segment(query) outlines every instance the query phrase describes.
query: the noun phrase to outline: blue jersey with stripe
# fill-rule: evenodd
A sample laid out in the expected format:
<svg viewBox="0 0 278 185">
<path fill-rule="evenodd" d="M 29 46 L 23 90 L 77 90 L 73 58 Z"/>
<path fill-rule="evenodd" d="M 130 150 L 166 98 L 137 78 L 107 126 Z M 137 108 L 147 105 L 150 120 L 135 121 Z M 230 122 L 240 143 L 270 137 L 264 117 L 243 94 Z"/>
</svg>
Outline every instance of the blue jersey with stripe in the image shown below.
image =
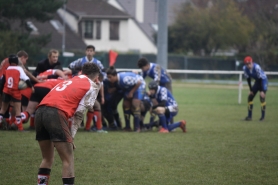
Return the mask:
<svg viewBox="0 0 278 185">
<path fill-rule="evenodd" d="M 131 90 L 138 82 L 139 80 L 141 83 L 141 87 L 145 88 L 145 82 L 143 78 L 139 75 L 132 72 L 120 72 L 117 74 L 118 78 L 118 83 L 119 87 L 125 90 Z"/>
<path fill-rule="evenodd" d="M 80 58 L 74 61 L 69 64 L 69 68 L 74 69 L 81 70 L 82 66 L 87 62 L 92 62 L 96 64 L 100 69 L 100 70 L 105 77 L 107 75 L 103 72 L 102 71 L 104 68 L 103 64 L 98 60 L 96 58 L 92 58 L 92 60 L 87 60 L 89 59 L 85 56 L 86 57 Z"/>
<path fill-rule="evenodd" d="M 252 78 L 256 80 L 261 79 L 263 80 L 267 80 L 267 77 L 263 70 L 261 68 L 259 64 L 255 63 L 253 63 L 253 66 L 251 70 L 249 69 L 245 66 L 243 66 L 243 68 L 244 74 L 246 78 Z"/>
<path fill-rule="evenodd" d="M 176 101 L 170 91 L 164 87 L 158 86 L 158 88 L 155 95 L 155 98 L 159 104 L 160 103 L 163 101 L 166 101 L 166 106 L 178 106 Z"/>
<path fill-rule="evenodd" d="M 150 63 L 150 67 L 149 70 L 145 71 L 143 71 L 143 78 L 146 78 L 148 76 L 154 80 L 159 82 L 160 84 L 161 85 L 165 85 L 163 84 L 171 82 L 171 80 L 167 73 L 165 69 L 161 68 L 160 65 L 154 63 Z"/>
</svg>

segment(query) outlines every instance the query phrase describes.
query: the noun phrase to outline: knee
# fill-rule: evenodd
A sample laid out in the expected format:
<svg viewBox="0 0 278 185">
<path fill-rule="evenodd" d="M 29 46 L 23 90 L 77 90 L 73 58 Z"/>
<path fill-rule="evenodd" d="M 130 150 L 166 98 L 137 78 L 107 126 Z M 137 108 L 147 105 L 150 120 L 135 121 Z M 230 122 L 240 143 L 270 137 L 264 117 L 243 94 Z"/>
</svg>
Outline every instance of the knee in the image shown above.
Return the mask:
<svg viewBox="0 0 278 185">
<path fill-rule="evenodd" d="M 260 96 L 260 102 L 263 103 L 265 102 L 265 97 Z"/>
<path fill-rule="evenodd" d="M 248 102 L 252 102 L 254 98 L 254 95 L 252 94 L 251 93 L 248 97 Z"/>
</svg>

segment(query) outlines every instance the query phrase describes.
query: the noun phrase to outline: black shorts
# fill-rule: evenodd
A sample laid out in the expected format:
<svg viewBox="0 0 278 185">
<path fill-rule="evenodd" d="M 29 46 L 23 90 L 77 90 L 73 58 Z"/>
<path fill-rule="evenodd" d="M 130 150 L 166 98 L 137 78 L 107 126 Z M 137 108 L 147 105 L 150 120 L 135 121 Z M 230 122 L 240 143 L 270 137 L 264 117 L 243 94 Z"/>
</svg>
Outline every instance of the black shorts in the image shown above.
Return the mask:
<svg viewBox="0 0 278 185">
<path fill-rule="evenodd" d="M 51 89 L 43 87 L 34 87 L 35 91 L 34 94 L 33 92 L 30 98 L 30 101 L 36 102 L 40 103 L 45 96 L 49 93 Z"/>
<path fill-rule="evenodd" d="M 21 102 L 21 99 L 16 99 L 9 94 L 7 94 L 3 92 L 2 96 L 2 100 L 3 102 L 8 103 L 12 101 L 13 102 Z"/>
<path fill-rule="evenodd" d="M 21 101 L 21 105 L 24 106 L 26 106 L 27 108 L 29 100 L 26 96 L 22 95 Z"/>
<path fill-rule="evenodd" d="M 40 106 L 36 111 L 35 118 L 36 138 L 39 141 L 44 140 L 59 141 L 72 143 L 73 139 L 71 133 L 68 122 L 68 118 L 64 112 L 56 108 L 52 107 L 44 106 Z"/>
</svg>

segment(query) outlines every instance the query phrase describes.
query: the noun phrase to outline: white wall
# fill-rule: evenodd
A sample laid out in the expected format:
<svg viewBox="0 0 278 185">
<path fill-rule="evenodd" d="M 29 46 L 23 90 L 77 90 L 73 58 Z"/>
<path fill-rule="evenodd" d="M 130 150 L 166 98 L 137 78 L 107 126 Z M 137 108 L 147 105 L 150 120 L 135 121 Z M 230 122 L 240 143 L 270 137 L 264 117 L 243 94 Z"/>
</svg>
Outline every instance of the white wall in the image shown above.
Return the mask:
<svg viewBox="0 0 278 185">
<path fill-rule="evenodd" d="M 66 23 L 71 29 L 73 31 L 76 33 L 78 33 L 78 20 L 71 14 L 67 12 L 60 8 L 60 9 L 57 10 L 57 12 L 61 18 L 62 20 L 65 15 L 65 21 Z"/>
<path fill-rule="evenodd" d="M 133 50 L 138 50 L 142 53 L 157 53 L 157 49 L 155 44 L 152 42 L 150 40 L 143 32 L 138 26 L 133 19 L 129 19 L 128 23 L 129 25 L 129 40 L 128 38 L 129 44 L 129 48 Z"/>
</svg>

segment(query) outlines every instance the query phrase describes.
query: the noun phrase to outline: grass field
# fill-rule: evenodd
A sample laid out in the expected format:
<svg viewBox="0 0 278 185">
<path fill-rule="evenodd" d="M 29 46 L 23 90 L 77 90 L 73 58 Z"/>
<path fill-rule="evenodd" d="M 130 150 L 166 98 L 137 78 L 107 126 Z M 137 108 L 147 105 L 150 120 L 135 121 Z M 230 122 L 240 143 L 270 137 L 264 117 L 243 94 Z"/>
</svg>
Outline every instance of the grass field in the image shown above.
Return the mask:
<svg viewBox="0 0 278 185">
<path fill-rule="evenodd" d="M 266 120 L 262 122 L 258 121 L 260 117 L 260 104 L 258 94 L 254 100 L 253 121 L 249 122 L 242 121 L 247 114 L 247 107 L 246 102 L 248 90 L 243 89 L 243 104 L 237 104 L 238 93 L 237 86 L 188 84 L 184 83 L 174 83 L 174 94 L 179 105 L 179 114 L 175 117 L 175 121 L 183 119 L 187 121 L 188 133 L 184 134 L 180 129 L 168 134 L 160 134 L 155 131 L 139 133 L 113 132 L 106 134 L 88 133 L 80 129 L 76 135 L 75 142 L 77 148 L 75 152 L 75 169 L 76 175 L 75 184 L 80 185 L 131 185 L 211 185 L 273 185 L 278 184 L 278 149 L 277 145 L 278 137 L 278 87 L 270 87 L 266 97 L 267 105 Z M 11 131 L 0 131 L 0 185 L 36 185 L 38 167 L 41 161 L 41 156 L 38 145 L 35 139 L 35 132 L 20 133 Z M 62 184 L 61 177 L 61 162 L 56 152 L 50 180 L 50 185 L 57 185 Z"/>
</svg>

